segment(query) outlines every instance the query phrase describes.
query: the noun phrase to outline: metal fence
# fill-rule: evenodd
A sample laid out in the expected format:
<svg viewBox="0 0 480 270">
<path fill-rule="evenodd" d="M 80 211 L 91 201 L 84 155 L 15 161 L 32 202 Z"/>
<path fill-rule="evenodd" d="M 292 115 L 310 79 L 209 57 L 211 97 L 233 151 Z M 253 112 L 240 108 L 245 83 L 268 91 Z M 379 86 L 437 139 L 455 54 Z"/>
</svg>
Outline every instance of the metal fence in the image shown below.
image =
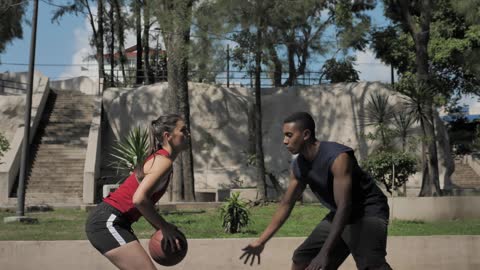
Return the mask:
<svg viewBox="0 0 480 270">
<path fill-rule="evenodd" d="M 29 83 L 12 80 L 4 79 L 0 78 L 0 94 L 8 94 L 15 95 L 24 94 L 27 89 Z"/>
<path fill-rule="evenodd" d="M 238 86 L 253 88 L 255 84 L 255 73 L 242 70 L 190 70 L 188 77 L 189 81 L 211 83 L 227 87 Z M 129 68 L 124 70 L 118 69 L 113 69 L 113 77 L 111 70 L 105 70 L 105 78 L 104 82 L 109 86 L 129 87 L 156 83 L 168 80 L 168 72 L 165 70 L 156 70 L 150 71 L 148 75 L 142 69 L 137 76 L 137 70 Z M 325 80 L 321 80 L 322 72 L 316 72 L 308 71 L 303 74 L 298 76 L 290 85 L 316 85 L 329 82 Z M 260 81 L 261 88 L 269 88 L 274 86 L 273 72 L 261 72 Z M 288 73 L 282 73 L 281 85 L 285 84 L 288 77 Z"/>
</svg>

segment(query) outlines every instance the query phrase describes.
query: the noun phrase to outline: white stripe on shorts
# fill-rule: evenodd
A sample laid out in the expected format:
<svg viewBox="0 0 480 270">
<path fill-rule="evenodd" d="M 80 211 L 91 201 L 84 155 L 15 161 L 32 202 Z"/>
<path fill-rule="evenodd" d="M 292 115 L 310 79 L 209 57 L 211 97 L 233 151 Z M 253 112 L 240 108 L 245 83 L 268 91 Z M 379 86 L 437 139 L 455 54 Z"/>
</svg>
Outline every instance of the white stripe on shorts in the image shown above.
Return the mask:
<svg viewBox="0 0 480 270">
<path fill-rule="evenodd" d="M 117 241 L 120 245 L 123 245 L 127 243 L 113 226 L 113 222 L 117 217 L 116 215 L 112 214 L 111 215 L 106 224 L 106 226 L 112 235 Z"/>
</svg>

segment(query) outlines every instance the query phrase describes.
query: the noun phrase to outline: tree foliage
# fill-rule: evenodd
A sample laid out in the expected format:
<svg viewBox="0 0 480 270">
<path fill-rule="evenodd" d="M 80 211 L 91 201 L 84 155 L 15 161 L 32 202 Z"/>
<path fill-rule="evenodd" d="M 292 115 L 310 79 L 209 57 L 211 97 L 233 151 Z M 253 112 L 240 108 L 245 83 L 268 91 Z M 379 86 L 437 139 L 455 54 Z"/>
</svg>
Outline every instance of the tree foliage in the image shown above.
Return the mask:
<svg viewBox="0 0 480 270">
<path fill-rule="evenodd" d="M 2 157 L 4 153 L 10 149 L 10 145 L 8 141 L 2 133 L 0 131 L 0 157 Z"/>
<path fill-rule="evenodd" d="M 28 3 L 28 1 L 20 0 L 2 0 L 0 3 L 0 16 L 1 20 L 0 27 L 0 54 L 4 52 L 8 43 L 12 42 L 16 38 L 23 38 L 23 32 L 22 23 L 24 19 L 25 13 Z"/>
<path fill-rule="evenodd" d="M 436 92 L 442 94 L 445 101 L 459 93 L 471 93 L 480 94 L 480 80 L 477 60 L 480 55 L 480 26 L 466 15 L 456 12 L 457 9 L 464 11 L 466 1 L 458 1 L 442 0 L 435 2 L 432 17 L 428 47 L 430 79 L 436 82 Z M 386 63 L 394 66 L 401 75 L 408 73 L 413 74 L 417 71 L 415 42 L 412 37 L 409 30 L 400 22 L 399 11 L 387 5 L 386 14 L 394 20 L 394 24 L 382 29 L 372 29 L 372 49 L 376 52 L 376 56 Z M 413 15 L 418 14 L 418 6 L 420 1 L 412 1 L 410 8 Z"/>
<path fill-rule="evenodd" d="M 327 60 L 322 68 L 322 75 L 326 77 L 324 78 L 332 83 L 347 82 L 358 82 L 359 78 L 358 71 L 354 68 L 354 64 L 355 58 L 351 57 L 347 57 L 342 60 L 338 60 L 334 58 Z"/>
</svg>

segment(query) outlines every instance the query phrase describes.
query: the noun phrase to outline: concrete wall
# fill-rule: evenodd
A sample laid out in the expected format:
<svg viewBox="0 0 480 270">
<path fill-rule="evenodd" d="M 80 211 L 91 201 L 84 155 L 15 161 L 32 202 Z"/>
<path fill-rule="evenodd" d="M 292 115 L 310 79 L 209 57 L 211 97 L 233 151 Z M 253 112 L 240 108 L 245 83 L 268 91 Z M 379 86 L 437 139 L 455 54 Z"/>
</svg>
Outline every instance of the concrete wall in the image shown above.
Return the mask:
<svg viewBox="0 0 480 270">
<path fill-rule="evenodd" d="M 477 253 L 480 249 L 480 236 L 428 236 L 424 237 L 388 237 L 387 259 L 394 270 L 449 270 L 453 269 L 472 270 L 480 269 L 480 257 Z M 52 270 L 77 270 L 116 269 L 108 260 L 101 255 L 86 241 L 0 241 L 0 263 L 2 269 L 17 270 L 47 269 Z M 243 269 L 260 270 L 290 269 L 292 251 L 302 242 L 304 238 L 273 238 L 267 245 L 262 255 L 260 265 L 245 265 L 238 259 L 242 254 L 241 249 L 254 239 L 190 239 L 187 257 L 179 264 L 168 269 L 222 270 L 226 269 L 239 270 Z M 355 264 L 350 256 L 339 269 L 344 270 L 356 269 Z M 140 240 L 144 247 L 148 247 L 148 240 Z M 159 265 L 158 269 L 166 269 Z"/>
<path fill-rule="evenodd" d="M 6 133 L 10 144 L 10 148 L 0 160 L 0 205 L 7 203 L 10 192 L 20 167 L 21 152 L 24 133 L 24 121 L 18 120 L 24 117 L 25 111 L 25 95 L 19 99 L 16 95 L 13 97 L 17 103 L 11 103 L 12 99 L 7 96 L 4 100 L 8 100 L 6 104 L 14 107 L 3 107 L 1 113 L 0 122 L 0 126 L 4 127 L 17 123 L 17 125 L 12 126 Z M 49 79 L 36 71 L 34 75 L 31 118 L 30 143 L 33 139 L 37 128 L 40 122 L 42 115 L 49 93 Z M 26 80 L 26 75 L 22 73 L 17 73 L 8 77 L 13 80 L 23 81 Z M 9 108 L 17 108 L 13 111 L 8 111 Z"/>
<path fill-rule="evenodd" d="M 24 94 L 28 86 L 28 72 L 7 72 L 3 73 L 0 73 L 0 93 L 7 94 L 20 95 Z M 35 71 L 34 70 L 33 87 L 33 92 L 36 92 L 41 81 L 44 76 L 41 72 Z"/>
<path fill-rule="evenodd" d="M 101 161 L 100 163 L 101 151 L 101 120 L 102 104 L 102 100 L 100 96 L 96 96 L 94 99 L 94 111 L 90 128 L 89 132 L 87 148 L 86 153 L 84 170 L 83 189 L 83 203 L 88 204 L 92 204 L 95 202 L 96 186 L 95 180 L 100 176 L 100 169 Z"/>
<path fill-rule="evenodd" d="M 414 220 L 430 221 L 441 220 L 470 219 L 476 219 L 480 218 L 480 197 L 476 196 L 459 196 L 457 197 L 399 197 L 389 198 L 390 213 L 391 219 Z"/>
<path fill-rule="evenodd" d="M 283 119 L 293 112 L 302 110 L 311 112 L 317 124 L 317 139 L 338 141 L 354 148 L 357 158 L 362 160 L 375 146 L 362 135 L 373 130 L 365 124 L 365 107 L 372 93 L 380 92 L 389 96 L 392 105 L 402 100 L 398 94 L 390 91 L 381 83 L 360 82 L 301 87 L 262 89 L 262 114 L 263 141 L 266 169 L 271 172 L 286 186 L 289 164 L 293 156 L 283 147 L 281 128 Z M 240 186 L 245 187 L 255 187 L 258 181 L 254 166 L 247 166 L 248 154 L 254 143 L 252 135 L 248 129 L 253 120 L 252 113 L 253 96 L 250 89 L 242 88 L 225 88 L 218 86 L 196 83 L 189 83 L 189 88 L 196 190 L 205 190 Z M 105 110 L 112 132 L 110 137 L 105 138 L 104 144 L 111 144 L 114 140 L 122 138 L 132 127 L 140 125 L 146 127 L 151 120 L 166 112 L 166 82 L 133 89 L 107 89 L 103 96 Z M 439 152 L 440 180 L 442 188 L 452 171 L 445 169 L 453 162 L 447 148 L 440 147 Z M 412 181 L 413 188 L 418 188 L 420 184 L 418 181 Z"/>
<path fill-rule="evenodd" d="M 89 77 L 81 76 L 82 77 L 77 77 L 65 80 L 61 80 L 55 81 L 50 82 L 50 88 L 57 90 L 76 90 L 88 95 L 100 95 L 102 91 L 101 84 L 97 80 L 93 80 Z"/>
</svg>

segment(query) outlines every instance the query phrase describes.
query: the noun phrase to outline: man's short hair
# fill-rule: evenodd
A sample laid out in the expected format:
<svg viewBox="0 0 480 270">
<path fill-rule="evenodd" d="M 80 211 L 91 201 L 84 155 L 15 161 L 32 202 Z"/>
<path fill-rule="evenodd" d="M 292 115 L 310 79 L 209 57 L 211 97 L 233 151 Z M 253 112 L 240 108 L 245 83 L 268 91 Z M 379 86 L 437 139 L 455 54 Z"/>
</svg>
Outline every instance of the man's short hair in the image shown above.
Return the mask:
<svg viewBox="0 0 480 270">
<path fill-rule="evenodd" d="M 315 138 L 315 123 L 312 117 L 309 113 L 305 112 L 296 112 L 285 118 L 284 122 L 284 124 L 289 123 L 293 123 L 297 124 L 298 128 L 303 131 L 304 130 L 308 129 L 311 131 L 312 137 L 313 138 Z"/>
</svg>

